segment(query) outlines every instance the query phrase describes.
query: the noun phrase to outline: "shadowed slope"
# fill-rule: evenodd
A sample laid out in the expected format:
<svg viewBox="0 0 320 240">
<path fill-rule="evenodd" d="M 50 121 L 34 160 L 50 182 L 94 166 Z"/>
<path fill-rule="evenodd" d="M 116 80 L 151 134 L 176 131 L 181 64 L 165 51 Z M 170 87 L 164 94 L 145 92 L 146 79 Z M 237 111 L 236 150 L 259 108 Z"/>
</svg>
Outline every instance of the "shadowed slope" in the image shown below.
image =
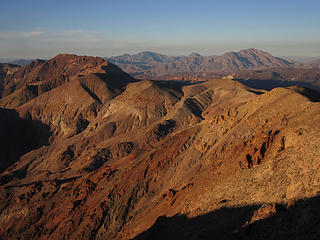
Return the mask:
<svg viewBox="0 0 320 240">
<path fill-rule="evenodd" d="M 34 121 L 30 119 L 23 119 L 19 117 L 18 113 L 14 110 L 9 110 L 0 108 L 0 137 L 1 141 L 0 148 L 0 172 L 2 172 L 16 161 L 23 155 L 34 149 L 41 147 L 43 145 L 48 144 L 48 140 L 51 134 L 48 126 L 47 126 L 39 121 Z M 2 178 L 1 183 L 2 185 L 3 183 Z"/>
<path fill-rule="evenodd" d="M 315 68 L 309 69 L 303 69 L 273 68 L 270 69 L 252 71 L 254 70 L 245 70 L 235 73 L 232 77 L 236 79 L 242 83 L 251 87 L 256 88 L 270 90 L 276 87 L 286 87 L 293 86 L 297 85 L 314 89 L 320 91 L 320 70 Z"/>
<path fill-rule="evenodd" d="M 193 218 L 189 218 L 183 215 L 170 217 L 163 216 L 159 217 L 153 226 L 148 230 L 134 238 L 135 240 L 150 239 L 230 239 L 286 239 L 294 237 L 296 239 L 318 239 L 320 235 L 320 220 L 319 222 L 320 200 L 319 196 L 313 198 L 300 200 L 286 204 L 269 204 L 245 206 L 229 208 L 227 207 L 222 207 L 208 214 L 198 216 Z"/>
</svg>

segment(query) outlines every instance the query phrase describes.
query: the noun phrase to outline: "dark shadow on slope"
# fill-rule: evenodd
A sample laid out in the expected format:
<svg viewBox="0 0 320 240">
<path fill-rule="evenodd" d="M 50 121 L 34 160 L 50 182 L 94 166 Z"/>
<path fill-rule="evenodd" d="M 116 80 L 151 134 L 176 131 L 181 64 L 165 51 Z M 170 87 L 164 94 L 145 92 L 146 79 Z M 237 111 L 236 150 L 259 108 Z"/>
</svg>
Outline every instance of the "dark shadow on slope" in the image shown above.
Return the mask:
<svg viewBox="0 0 320 240">
<path fill-rule="evenodd" d="M 152 131 L 156 136 L 156 139 L 159 141 L 174 131 L 177 125 L 177 122 L 171 119 L 167 120 L 166 119 L 163 123 L 159 123 L 156 128 Z"/>
<path fill-rule="evenodd" d="M 127 84 L 140 81 L 133 78 L 128 74 L 127 74 L 120 70 L 122 72 L 108 72 L 107 74 L 99 73 L 95 73 L 93 74 L 99 77 L 99 78 L 107 84 L 109 90 L 113 91 L 116 95 L 118 95 L 122 93 L 125 89 L 127 85 Z"/>
<path fill-rule="evenodd" d="M 33 120 L 29 119 L 24 119 L 20 118 L 16 110 L 10 109 L 6 109 L 0 108 L 0 173 L 5 170 L 15 162 L 23 155 L 32 150 L 48 144 L 49 137 L 51 136 L 50 128 L 46 125 L 38 121 Z M 18 172 L 18 176 L 23 175 L 22 172 Z"/>
<path fill-rule="evenodd" d="M 264 91 L 262 90 L 257 90 L 249 88 L 247 90 L 252 93 L 257 94 L 255 95 L 260 95 L 264 93 Z"/>
<path fill-rule="evenodd" d="M 118 88 L 125 87 L 128 83 L 133 82 L 135 82 L 140 81 L 134 78 L 133 77 L 116 66 L 112 64 L 107 65 L 109 66 L 105 66 L 101 67 L 107 72 L 105 74 L 97 73 L 95 74 L 98 76 L 107 81 L 107 82 L 111 88 Z"/>
<path fill-rule="evenodd" d="M 190 110 L 194 115 L 202 119 L 204 118 L 201 116 L 203 109 L 202 111 L 203 107 L 202 108 L 201 103 L 194 98 L 187 98 L 184 102 L 184 103 Z"/>
<path fill-rule="evenodd" d="M 204 215 L 189 219 L 185 215 L 170 217 L 163 216 L 159 217 L 151 228 L 132 239 L 139 240 L 150 239 L 155 240 L 160 239 L 164 239 L 168 240 L 173 239 L 258 239 L 320 239 L 320 197 L 315 197 L 310 199 L 302 200 L 285 205 L 277 204 L 271 204 L 247 206 L 232 208 L 222 208 Z"/>
<path fill-rule="evenodd" d="M 293 90 L 303 95 L 309 99 L 310 101 L 315 102 L 320 102 L 320 92 L 316 91 L 312 89 L 307 88 L 303 88 L 297 87 L 298 88 L 294 88 Z"/>
<path fill-rule="evenodd" d="M 113 156 L 110 148 L 109 147 L 101 149 L 95 156 L 94 155 L 91 162 L 88 166 L 83 169 L 87 172 L 89 172 L 94 171 L 98 169 L 102 166 L 108 161 L 113 158 Z"/>
<path fill-rule="evenodd" d="M 310 99 L 310 101 L 315 102 L 319 102 L 320 100 L 320 87 L 313 85 L 309 83 L 296 81 L 292 81 L 272 80 L 253 80 L 233 79 L 251 88 L 266 90 L 271 90 L 275 88 L 282 87 L 297 87 L 292 90 L 294 90 L 299 93 Z"/>
<path fill-rule="evenodd" d="M 168 88 L 173 89 L 177 91 L 182 91 L 181 88 L 182 83 L 179 81 L 162 80 L 149 80 L 152 82 L 158 86 L 158 87 L 163 88 Z"/>
<path fill-rule="evenodd" d="M 22 179 L 26 176 L 28 169 L 29 165 L 26 165 L 5 175 L 0 178 L 0 186 L 4 185 L 10 182 L 14 179 Z"/>
<path fill-rule="evenodd" d="M 262 80 L 248 79 L 250 80 L 238 79 L 233 79 L 249 87 L 257 89 L 270 90 L 271 90 L 278 87 L 288 87 L 297 86 L 304 87 L 319 91 L 320 89 L 320 87 L 307 82 L 295 81 L 276 80 L 272 79 Z"/>
<path fill-rule="evenodd" d="M 170 81 L 155 80 L 151 80 L 151 82 L 155 84 L 157 86 L 162 89 L 166 89 L 168 93 L 169 93 L 173 96 L 179 99 L 181 99 L 181 98 L 184 94 L 182 90 L 182 86 L 183 86 L 180 82 Z"/>
<path fill-rule="evenodd" d="M 101 104 L 102 104 L 102 103 L 98 96 L 93 92 L 85 85 L 81 83 L 80 84 L 85 91 L 95 100 Z"/>
</svg>

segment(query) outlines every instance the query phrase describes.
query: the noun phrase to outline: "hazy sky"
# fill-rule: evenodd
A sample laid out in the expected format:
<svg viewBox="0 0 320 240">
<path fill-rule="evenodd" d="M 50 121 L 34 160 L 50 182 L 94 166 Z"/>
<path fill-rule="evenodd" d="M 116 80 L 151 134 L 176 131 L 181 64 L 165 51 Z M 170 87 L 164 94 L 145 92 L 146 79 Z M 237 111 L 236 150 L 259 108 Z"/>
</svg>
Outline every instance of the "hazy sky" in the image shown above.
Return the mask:
<svg viewBox="0 0 320 240">
<path fill-rule="evenodd" d="M 49 58 L 59 53 L 73 53 L 85 55 L 106 56 L 119 55 L 125 53 L 135 53 L 146 50 L 172 55 L 183 55 L 198 52 L 204 55 L 212 55 L 252 47 L 264 50 L 278 56 L 320 56 L 320 0 L 314 0 L 176 0 L 90 0 L 1 0 L 0 27 L 0 58 Z"/>
</svg>

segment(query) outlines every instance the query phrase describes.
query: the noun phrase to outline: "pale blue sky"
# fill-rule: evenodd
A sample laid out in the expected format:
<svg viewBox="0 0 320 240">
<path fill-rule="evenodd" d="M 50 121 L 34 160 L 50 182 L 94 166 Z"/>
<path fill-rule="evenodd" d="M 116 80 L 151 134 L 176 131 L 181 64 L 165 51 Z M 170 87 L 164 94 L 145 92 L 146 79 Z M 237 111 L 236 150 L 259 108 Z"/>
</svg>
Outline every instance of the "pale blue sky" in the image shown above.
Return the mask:
<svg viewBox="0 0 320 240">
<path fill-rule="evenodd" d="M 146 0 L 105 0 L 79 1 L 71 0 L 14 0 L 1 0 L 0 29 L 0 58 L 49 58 L 59 53 L 73 53 L 85 55 L 106 56 L 119 55 L 125 53 L 135 53 L 146 50 L 172 55 L 189 54 L 193 52 L 198 52 L 204 55 L 212 55 L 251 47 L 262 49 L 278 56 L 320 56 L 320 0 L 226 0 L 222 1 L 206 0 L 164 0 L 160 1 Z"/>
</svg>

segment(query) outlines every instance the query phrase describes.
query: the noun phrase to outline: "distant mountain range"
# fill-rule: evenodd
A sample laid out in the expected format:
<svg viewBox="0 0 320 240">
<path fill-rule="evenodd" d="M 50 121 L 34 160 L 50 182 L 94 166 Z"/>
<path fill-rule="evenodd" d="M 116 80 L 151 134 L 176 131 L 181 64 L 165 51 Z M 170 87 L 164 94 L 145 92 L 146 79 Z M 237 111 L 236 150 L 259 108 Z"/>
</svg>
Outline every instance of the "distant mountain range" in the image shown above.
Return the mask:
<svg viewBox="0 0 320 240">
<path fill-rule="evenodd" d="M 166 78 L 174 76 L 187 76 L 196 74 L 201 77 L 206 76 L 208 73 L 212 75 L 213 73 L 219 76 L 236 72 L 240 70 L 259 70 L 273 68 L 320 68 L 320 57 L 277 57 L 258 49 L 250 48 L 235 52 L 228 52 L 222 55 L 204 56 L 197 53 L 193 53 L 187 56 L 169 56 L 154 52 L 146 51 L 131 55 L 129 54 L 124 54 L 119 56 L 105 57 L 105 59 L 117 65 L 122 69 L 137 78 L 147 79 L 154 78 Z M 18 59 L 0 58 L 0 63 L 7 63 L 21 66 L 25 66 L 31 63 L 35 59 Z"/>
<path fill-rule="evenodd" d="M 219 56 L 202 56 L 196 52 L 188 56 L 168 56 L 157 53 L 147 51 L 132 55 L 126 54 L 119 56 L 111 57 L 105 59 L 117 65 L 122 69 L 135 77 L 144 79 L 149 78 L 167 78 L 171 76 L 183 76 L 193 74 L 197 74 L 202 77 L 206 76 L 209 73 L 221 74 L 223 75 L 240 71 L 241 70 L 259 70 L 273 68 L 310 68 L 319 66 L 319 60 L 304 64 L 294 61 L 273 56 L 270 54 L 261 50 L 252 48 L 248 49 L 245 49 L 238 52 L 229 52 Z"/>
<path fill-rule="evenodd" d="M 31 63 L 34 59 L 12 59 L 2 58 L 1 60 L 0 58 L 0 63 L 6 63 L 13 64 L 21 66 L 25 66 Z"/>
</svg>

